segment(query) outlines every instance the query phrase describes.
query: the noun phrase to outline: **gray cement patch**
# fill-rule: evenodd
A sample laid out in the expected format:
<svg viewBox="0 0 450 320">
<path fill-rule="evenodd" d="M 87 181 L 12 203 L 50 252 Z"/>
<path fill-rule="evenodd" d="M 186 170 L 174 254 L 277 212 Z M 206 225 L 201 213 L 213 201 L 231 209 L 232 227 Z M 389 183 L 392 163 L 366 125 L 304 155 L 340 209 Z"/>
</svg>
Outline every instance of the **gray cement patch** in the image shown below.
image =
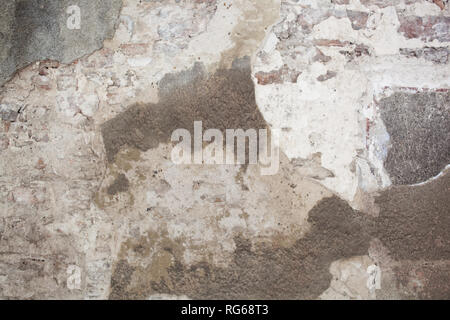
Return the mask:
<svg viewBox="0 0 450 320">
<path fill-rule="evenodd" d="M 393 183 L 397 185 L 413 184 L 425 181 L 440 173 L 450 161 L 450 91 L 440 92 L 404 93 L 398 92 L 379 101 L 381 116 L 390 136 L 390 147 L 384 165 Z"/>
<path fill-rule="evenodd" d="M 392 257 L 397 260 L 441 260 L 450 259 L 450 174 L 448 170 L 445 174 L 432 182 L 419 186 L 394 186 L 383 192 L 375 201 L 380 208 L 380 212 L 373 235 L 381 240 L 384 245 L 388 248 Z"/>
<path fill-rule="evenodd" d="M 225 132 L 225 129 L 241 129 L 246 130 L 251 128 L 256 130 L 267 126 L 256 104 L 255 99 L 254 85 L 251 79 L 251 73 L 248 57 L 233 63 L 233 69 L 219 69 L 212 75 L 206 74 L 202 63 L 196 63 L 191 69 L 178 73 L 166 75 L 159 83 L 160 95 L 160 102 L 156 104 L 132 106 L 122 113 L 102 125 L 102 134 L 107 156 L 109 162 L 113 162 L 116 155 L 123 146 L 134 147 L 142 151 L 157 147 L 161 143 L 168 143 L 173 131 L 179 128 L 183 128 L 193 132 L 194 121 L 202 121 L 204 130 L 212 128 Z"/>
<path fill-rule="evenodd" d="M 113 36 L 116 24 L 122 4 L 122 0 L 93 1 L 87 0 L 7 0 L 2 2 L 0 10 L 0 85 L 4 84 L 16 70 L 20 69 L 35 61 L 46 60 L 54 60 L 64 63 L 69 63 L 83 56 L 101 48 L 105 39 Z M 67 21 L 71 15 L 66 9 L 76 4 L 80 9 L 81 18 L 80 23 L 80 29 L 68 29 Z"/>
<path fill-rule="evenodd" d="M 185 266 L 180 258 L 182 243 L 171 242 L 164 246 L 159 256 L 168 255 L 173 262 L 165 265 L 134 273 L 135 268 L 122 259 L 117 265 L 111 280 L 111 299 L 142 299 L 152 294 L 163 293 L 186 296 L 196 299 L 314 299 L 330 286 L 331 275 L 328 270 L 331 262 L 340 258 L 365 254 L 368 249 L 370 237 L 367 229 L 366 216 L 353 210 L 343 200 L 333 197 L 322 200 L 310 213 L 309 221 L 312 225 L 312 229 L 305 238 L 299 240 L 292 246 L 288 248 L 279 247 L 274 243 L 257 248 L 252 248 L 249 240 L 237 235 L 235 239 L 236 247 L 233 260 L 227 268 L 222 268 L 206 263 L 199 263 L 192 266 Z M 152 244 L 146 239 L 131 246 L 132 252 L 149 252 L 141 248 Z M 138 286 L 129 285 L 131 277 L 139 277 Z M 163 273 L 168 275 L 164 278 L 160 278 Z"/>
</svg>

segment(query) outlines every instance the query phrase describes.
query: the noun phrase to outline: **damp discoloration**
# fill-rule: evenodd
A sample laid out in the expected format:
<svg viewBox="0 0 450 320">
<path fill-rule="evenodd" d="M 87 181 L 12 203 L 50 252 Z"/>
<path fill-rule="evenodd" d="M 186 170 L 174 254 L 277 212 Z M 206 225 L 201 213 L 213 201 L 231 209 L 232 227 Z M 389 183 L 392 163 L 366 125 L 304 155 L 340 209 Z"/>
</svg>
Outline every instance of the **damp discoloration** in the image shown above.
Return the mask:
<svg viewBox="0 0 450 320">
<path fill-rule="evenodd" d="M 242 0 L 238 0 L 236 5 L 242 8 L 242 13 L 233 29 L 229 35 L 233 43 L 233 47 L 221 53 L 220 67 L 228 69 L 237 57 L 252 56 L 263 40 L 271 26 L 280 18 L 280 0 L 260 0 L 254 1 Z"/>
<path fill-rule="evenodd" d="M 448 133 L 450 126 L 450 91 L 446 90 L 442 92 L 403 93 L 399 91 L 386 98 L 380 100 L 378 105 L 380 110 L 382 119 L 390 136 L 390 147 L 384 165 L 389 174 L 393 184 L 413 184 L 425 181 L 440 173 L 450 161 L 450 137 Z"/>
<path fill-rule="evenodd" d="M 36 61 L 50 59 L 57 60 L 64 63 L 70 63 L 74 60 L 101 48 L 104 40 L 113 36 L 122 4 L 122 0 L 109 0 L 101 2 L 81 0 L 70 1 L 66 0 L 51 1 L 33 0 L 5 0 L 0 11 L 1 22 L 0 27 L 0 36 L 1 45 L 0 56 L 0 85 L 4 84 L 14 72 Z M 67 20 L 69 16 L 66 11 L 72 4 L 82 8 L 82 19 L 79 30 L 72 30 L 67 27 Z"/>
<path fill-rule="evenodd" d="M 110 195 L 114 195 L 120 192 L 124 192 L 128 190 L 129 186 L 130 186 L 129 181 L 126 176 L 122 173 L 117 176 L 117 177 L 113 182 L 107 189 L 107 193 Z"/>
<path fill-rule="evenodd" d="M 149 232 L 144 235 L 136 239 L 128 239 L 122 246 L 118 255 L 120 260 L 115 264 L 111 282 L 109 299 L 144 299 L 143 292 L 151 288 L 154 282 L 170 282 L 168 270 L 176 257 L 181 257 L 183 252 L 182 240 L 174 241 L 167 237 L 167 233 L 158 234 L 154 232 Z M 134 267 L 130 265 L 135 263 L 145 267 Z"/>
</svg>

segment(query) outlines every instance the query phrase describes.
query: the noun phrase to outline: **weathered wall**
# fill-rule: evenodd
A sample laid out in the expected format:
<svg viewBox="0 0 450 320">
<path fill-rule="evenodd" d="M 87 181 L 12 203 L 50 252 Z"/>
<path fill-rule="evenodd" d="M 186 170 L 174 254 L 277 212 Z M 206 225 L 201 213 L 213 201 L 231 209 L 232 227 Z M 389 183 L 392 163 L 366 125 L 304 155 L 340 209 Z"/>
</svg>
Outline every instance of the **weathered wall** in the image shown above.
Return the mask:
<svg viewBox="0 0 450 320">
<path fill-rule="evenodd" d="M 217 1 L 213 0 L 33 1 L 7 1 L 0 11 L 0 153 L 0 298 L 27 298 L 146 299 L 152 298 L 353 299 L 405 299 L 450 298 L 450 133 L 450 10 L 447 1 L 407 0 L 251 0 Z M 258 165 L 175 165 L 171 160 L 171 133 L 178 128 L 192 129 L 197 120 L 202 120 L 204 129 L 280 128 L 280 168 L 276 175 L 261 175 Z M 81 9 L 80 30 L 66 29 L 66 6 L 77 4 Z"/>
</svg>

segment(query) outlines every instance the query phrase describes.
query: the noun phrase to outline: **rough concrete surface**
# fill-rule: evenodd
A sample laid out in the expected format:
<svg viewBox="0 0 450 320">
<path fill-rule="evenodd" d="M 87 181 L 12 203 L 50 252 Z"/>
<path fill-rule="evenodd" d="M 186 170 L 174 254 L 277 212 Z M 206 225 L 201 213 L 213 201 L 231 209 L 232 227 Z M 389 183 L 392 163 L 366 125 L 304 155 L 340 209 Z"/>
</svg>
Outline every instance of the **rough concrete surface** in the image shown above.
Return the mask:
<svg viewBox="0 0 450 320">
<path fill-rule="evenodd" d="M 122 4 L 120 0 L 93 1 L 85 0 L 4 0 L 0 9 L 0 38 L 2 50 L 0 52 L 0 86 L 4 83 L 14 72 L 36 61 L 47 60 L 54 60 L 64 63 L 69 63 L 83 56 L 101 48 L 105 39 L 114 36 L 114 31 Z M 80 9 L 80 24 L 79 29 L 71 29 L 71 25 L 67 23 L 73 13 L 69 8 L 77 5 Z"/>
<path fill-rule="evenodd" d="M 450 138 L 449 134 L 450 122 L 450 91 L 423 93 L 396 93 L 379 101 L 379 107 L 383 121 L 390 136 L 390 147 L 384 165 L 390 176 L 393 183 L 398 184 L 412 184 L 425 181 L 439 174 L 450 161 Z"/>
<path fill-rule="evenodd" d="M 75 1 L 7 0 L 0 7 L 0 299 L 450 299 L 450 60 L 450 6 L 447 1 L 409 0 L 253 0 Z M 194 121 L 202 121 L 203 130 L 216 129 L 225 136 L 226 129 L 266 129 L 279 154 L 279 168 L 273 175 L 262 175 L 262 164 L 249 162 L 250 146 L 245 147 L 247 159 L 243 164 L 174 163 L 172 133 L 182 128 L 195 137 Z M 68 6 L 80 7 L 80 28 L 70 28 L 74 12 Z M 203 141 L 193 158 L 213 146 Z"/>
</svg>

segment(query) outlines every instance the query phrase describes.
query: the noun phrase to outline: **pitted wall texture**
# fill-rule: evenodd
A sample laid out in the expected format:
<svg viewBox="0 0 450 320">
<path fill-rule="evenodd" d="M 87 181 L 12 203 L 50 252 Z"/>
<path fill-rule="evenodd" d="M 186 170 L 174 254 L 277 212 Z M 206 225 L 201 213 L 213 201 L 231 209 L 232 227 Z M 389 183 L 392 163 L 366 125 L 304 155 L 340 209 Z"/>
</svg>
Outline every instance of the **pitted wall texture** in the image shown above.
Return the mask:
<svg viewBox="0 0 450 320">
<path fill-rule="evenodd" d="M 158 299 L 162 298 L 221 299 L 449 299 L 450 241 L 450 120 L 450 11 L 448 1 L 372 0 L 264 0 L 62 1 L 5 1 L 0 10 L 0 299 Z M 173 130 L 185 129 L 194 137 L 194 121 L 202 121 L 203 130 L 217 129 L 225 135 L 226 129 L 267 129 L 271 135 L 279 129 L 279 169 L 274 175 L 261 175 L 261 164 L 175 164 L 171 157 Z M 81 8 L 80 30 L 66 27 L 71 4 Z"/>
</svg>

